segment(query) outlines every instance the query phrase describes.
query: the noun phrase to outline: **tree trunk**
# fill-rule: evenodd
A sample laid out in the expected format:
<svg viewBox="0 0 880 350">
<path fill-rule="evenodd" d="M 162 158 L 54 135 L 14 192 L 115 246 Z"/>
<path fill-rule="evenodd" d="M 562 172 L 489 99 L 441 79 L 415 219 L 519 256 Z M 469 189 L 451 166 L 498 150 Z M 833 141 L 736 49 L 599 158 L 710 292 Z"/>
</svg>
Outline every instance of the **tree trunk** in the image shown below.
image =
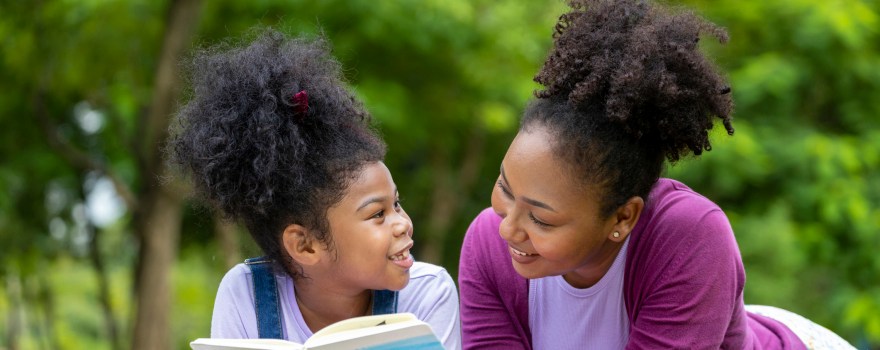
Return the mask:
<svg viewBox="0 0 880 350">
<path fill-rule="evenodd" d="M 100 251 L 100 230 L 90 223 L 89 226 L 92 236 L 89 245 L 89 259 L 96 276 L 98 284 L 98 300 L 104 320 L 105 327 L 110 344 L 112 349 L 120 349 L 120 344 L 118 330 L 118 326 L 114 316 L 110 300 L 109 281 L 104 262 L 103 257 Z"/>
<path fill-rule="evenodd" d="M 234 222 L 228 221 L 217 215 L 214 216 L 214 229 L 220 248 L 221 253 L 223 256 L 225 267 L 229 269 L 242 261 L 241 254 L 238 243 L 238 234 L 239 230 L 238 225 Z"/>
<path fill-rule="evenodd" d="M 140 243 L 139 260 L 136 269 L 135 291 L 136 305 L 132 343 L 132 350 L 171 349 L 170 324 L 170 315 L 172 288 L 170 279 L 171 269 L 176 260 L 181 227 L 183 194 L 178 183 L 165 183 L 161 180 L 170 178 L 161 158 L 161 147 L 165 142 L 170 119 L 180 92 L 179 63 L 187 49 L 194 33 L 200 8 L 200 0 L 172 0 L 167 13 L 167 22 L 150 105 L 143 124 L 146 128 L 137 153 L 143 184 L 139 192 L 141 201 L 135 220 L 135 231 Z"/>
<path fill-rule="evenodd" d="M 425 243 L 420 251 L 420 260 L 437 264 L 444 264 L 446 240 L 452 221 L 461 210 L 461 202 L 456 198 L 458 194 L 470 192 L 478 175 L 481 162 L 484 143 L 482 135 L 474 135 L 468 138 L 468 145 L 463 150 L 463 160 L 457 172 L 450 168 L 450 159 L 442 154 L 435 154 L 432 158 L 430 166 L 433 172 L 437 175 L 431 197 L 431 213 L 427 225 L 427 233 L 424 237 Z"/>
<path fill-rule="evenodd" d="M 51 285 L 47 278 L 47 274 L 41 273 L 37 278 L 39 291 L 38 292 L 38 299 L 39 303 L 42 307 L 43 313 L 43 320 L 42 320 L 44 332 L 45 333 L 43 337 L 45 341 L 47 349 L 61 350 L 63 347 L 55 333 L 54 326 L 56 318 L 55 309 L 55 300 Z"/>
<path fill-rule="evenodd" d="M 21 314 L 21 308 L 23 304 L 20 279 L 18 275 L 13 273 L 6 274 L 6 289 L 9 300 L 9 312 L 7 321 L 6 340 L 6 348 L 9 350 L 19 350 L 18 342 L 23 328 Z"/>
<path fill-rule="evenodd" d="M 170 315 L 172 292 L 172 287 L 170 279 L 171 269 L 176 259 L 182 215 L 181 206 L 182 198 L 175 194 L 171 194 L 163 187 L 156 196 L 152 205 L 146 208 L 150 215 L 144 222 L 146 226 L 141 241 L 140 272 L 137 283 L 139 287 L 137 297 L 136 314 L 132 350 L 163 349 L 172 348 L 170 333 Z"/>
</svg>

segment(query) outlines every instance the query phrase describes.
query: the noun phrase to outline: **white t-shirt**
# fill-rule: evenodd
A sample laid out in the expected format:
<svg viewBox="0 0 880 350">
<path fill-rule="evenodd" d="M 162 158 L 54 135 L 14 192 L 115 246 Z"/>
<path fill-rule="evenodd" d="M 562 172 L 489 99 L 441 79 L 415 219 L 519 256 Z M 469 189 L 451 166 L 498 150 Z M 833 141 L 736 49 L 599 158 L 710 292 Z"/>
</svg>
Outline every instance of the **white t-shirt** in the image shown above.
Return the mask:
<svg viewBox="0 0 880 350">
<path fill-rule="evenodd" d="M 398 312 L 409 312 L 429 324 L 446 349 L 455 350 L 461 349 L 461 336 L 459 318 L 459 302 L 457 290 L 451 277 L 443 267 L 416 261 L 410 269 L 410 282 L 398 295 Z M 225 275 L 220 284 L 215 301 L 211 329 L 211 338 L 258 338 L 258 334 L 252 282 L 251 271 L 245 264 L 238 264 Z M 285 339 L 303 344 L 313 334 L 304 321 L 295 297 L 293 279 L 286 274 L 281 275 L 275 274 L 276 282 L 279 287 L 279 298 L 282 311 L 283 335 Z"/>
</svg>

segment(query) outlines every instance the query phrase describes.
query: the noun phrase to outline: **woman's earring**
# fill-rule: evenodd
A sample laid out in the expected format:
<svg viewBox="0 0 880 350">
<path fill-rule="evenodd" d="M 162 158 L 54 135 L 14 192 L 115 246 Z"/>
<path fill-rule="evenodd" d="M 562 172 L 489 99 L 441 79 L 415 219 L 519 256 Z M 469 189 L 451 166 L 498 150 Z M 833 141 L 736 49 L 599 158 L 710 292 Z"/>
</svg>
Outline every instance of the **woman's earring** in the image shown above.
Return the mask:
<svg viewBox="0 0 880 350">
<path fill-rule="evenodd" d="M 615 232 L 614 231 L 612 235 L 614 238 L 618 238 L 620 237 L 620 233 L 616 231 Z"/>
</svg>

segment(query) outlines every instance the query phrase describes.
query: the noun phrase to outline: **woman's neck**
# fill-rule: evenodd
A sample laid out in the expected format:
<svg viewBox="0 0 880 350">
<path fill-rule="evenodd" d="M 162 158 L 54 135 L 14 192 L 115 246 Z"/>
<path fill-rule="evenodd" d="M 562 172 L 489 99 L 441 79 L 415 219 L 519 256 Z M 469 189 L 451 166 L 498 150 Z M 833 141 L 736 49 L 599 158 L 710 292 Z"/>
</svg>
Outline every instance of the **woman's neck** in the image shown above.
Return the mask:
<svg viewBox="0 0 880 350">
<path fill-rule="evenodd" d="M 607 240 L 592 262 L 563 275 L 563 277 L 568 284 L 575 288 L 582 289 L 591 287 L 600 281 L 609 270 L 623 247 L 623 243 L 618 243 Z"/>
<path fill-rule="evenodd" d="M 305 322 L 309 329 L 316 332 L 335 322 L 355 317 L 369 315 L 372 311 L 372 291 L 366 290 L 356 292 L 340 290 L 336 290 L 331 287 L 321 285 L 310 279 L 298 279 L 295 286 L 295 294 L 298 306 Z"/>
</svg>

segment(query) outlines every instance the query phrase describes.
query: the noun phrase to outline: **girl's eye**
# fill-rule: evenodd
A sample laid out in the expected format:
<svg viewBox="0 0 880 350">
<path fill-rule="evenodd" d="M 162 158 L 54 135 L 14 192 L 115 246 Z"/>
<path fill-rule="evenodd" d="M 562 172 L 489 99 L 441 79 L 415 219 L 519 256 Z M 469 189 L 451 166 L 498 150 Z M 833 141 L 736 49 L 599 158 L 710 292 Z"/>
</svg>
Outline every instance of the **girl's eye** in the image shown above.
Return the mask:
<svg viewBox="0 0 880 350">
<path fill-rule="evenodd" d="M 497 185 L 501 190 L 507 197 L 512 199 L 513 197 L 512 193 L 509 192 L 504 186 L 500 180 L 497 183 Z"/>
<path fill-rule="evenodd" d="M 401 207 L 401 201 L 402 200 L 398 199 L 394 202 L 394 208 L 395 210 L 399 210 Z"/>
<path fill-rule="evenodd" d="M 531 221 L 532 221 L 536 224 L 543 227 L 547 227 L 552 226 L 539 220 L 531 213 L 528 214 L 528 215 Z"/>
<path fill-rule="evenodd" d="M 377 212 L 377 213 L 370 217 L 372 219 L 382 218 L 384 215 L 385 210 L 381 210 Z"/>
</svg>

